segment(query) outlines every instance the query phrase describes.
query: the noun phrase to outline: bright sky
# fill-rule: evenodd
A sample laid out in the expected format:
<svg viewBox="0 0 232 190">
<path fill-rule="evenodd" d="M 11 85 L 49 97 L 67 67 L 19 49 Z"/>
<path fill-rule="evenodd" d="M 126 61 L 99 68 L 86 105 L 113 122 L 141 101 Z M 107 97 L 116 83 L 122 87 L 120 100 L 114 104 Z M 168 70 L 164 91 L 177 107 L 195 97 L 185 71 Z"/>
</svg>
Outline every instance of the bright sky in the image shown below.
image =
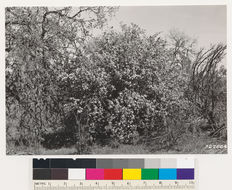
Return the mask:
<svg viewBox="0 0 232 190">
<path fill-rule="evenodd" d="M 215 6 L 165 6 L 133 7 L 120 7 L 114 18 L 109 22 L 109 26 L 112 26 L 117 29 L 120 25 L 120 21 L 126 24 L 134 23 L 138 25 L 142 28 L 146 30 L 148 34 L 153 34 L 157 32 L 164 32 L 165 34 L 172 29 L 177 29 L 189 36 L 198 39 L 198 47 L 207 47 L 211 44 L 221 42 L 226 43 L 226 6 L 219 6 L 213 5 Z"/>
</svg>

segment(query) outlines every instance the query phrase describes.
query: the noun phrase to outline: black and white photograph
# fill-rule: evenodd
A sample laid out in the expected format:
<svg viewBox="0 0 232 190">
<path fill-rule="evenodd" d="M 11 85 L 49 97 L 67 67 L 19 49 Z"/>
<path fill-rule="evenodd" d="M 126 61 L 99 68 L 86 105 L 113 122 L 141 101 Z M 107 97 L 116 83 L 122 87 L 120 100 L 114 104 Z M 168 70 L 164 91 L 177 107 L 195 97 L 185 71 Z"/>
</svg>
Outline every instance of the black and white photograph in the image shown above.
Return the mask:
<svg viewBox="0 0 232 190">
<path fill-rule="evenodd" d="M 53 7 L 5 7 L 5 75 L 6 155 L 42 155 L 135 154 L 227 154 L 227 5 L 170 5 L 168 6 L 111 6 Z"/>
</svg>

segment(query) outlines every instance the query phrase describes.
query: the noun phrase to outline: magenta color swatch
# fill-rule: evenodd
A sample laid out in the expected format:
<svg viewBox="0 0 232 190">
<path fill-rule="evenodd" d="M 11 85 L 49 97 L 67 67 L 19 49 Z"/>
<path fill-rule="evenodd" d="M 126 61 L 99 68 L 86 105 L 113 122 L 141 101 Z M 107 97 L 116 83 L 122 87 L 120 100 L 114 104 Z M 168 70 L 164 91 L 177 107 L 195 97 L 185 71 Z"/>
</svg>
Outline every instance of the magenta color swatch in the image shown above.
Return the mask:
<svg viewBox="0 0 232 190">
<path fill-rule="evenodd" d="M 86 180 L 104 180 L 104 169 L 86 169 Z"/>
</svg>

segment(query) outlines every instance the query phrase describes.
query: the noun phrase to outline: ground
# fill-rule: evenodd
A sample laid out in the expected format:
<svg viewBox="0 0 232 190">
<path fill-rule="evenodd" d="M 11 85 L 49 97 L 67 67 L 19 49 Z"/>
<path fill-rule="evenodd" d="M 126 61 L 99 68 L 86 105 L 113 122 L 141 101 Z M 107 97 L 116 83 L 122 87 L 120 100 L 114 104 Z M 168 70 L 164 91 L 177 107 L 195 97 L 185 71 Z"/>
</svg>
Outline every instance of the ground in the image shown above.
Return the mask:
<svg viewBox="0 0 232 190">
<path fill-rule="evenodd" d="M 154 150 L 154 147 L 141 144 L 142 145 L 119 145 L 116 149 L 109 146 L 103 146 L 95 145 L 89 148 L 88 152 L 83 154 L 226 154 L 227 150 L 225 141 L 214 138 L 210 138 L 206 136 L 194 137 L 190 136 L 183 139 L 177 145 L 169 148 L 158 150 Z M 40 146 L 36 150 L 32 147 L 19 147 L 7 146 L 7 154 L 32 155 L 73 155 L 77 154 L 76 151 L 75 146 L 69 147 L 65 147 L 57 149 L 46 149 Z"/>
</svg>

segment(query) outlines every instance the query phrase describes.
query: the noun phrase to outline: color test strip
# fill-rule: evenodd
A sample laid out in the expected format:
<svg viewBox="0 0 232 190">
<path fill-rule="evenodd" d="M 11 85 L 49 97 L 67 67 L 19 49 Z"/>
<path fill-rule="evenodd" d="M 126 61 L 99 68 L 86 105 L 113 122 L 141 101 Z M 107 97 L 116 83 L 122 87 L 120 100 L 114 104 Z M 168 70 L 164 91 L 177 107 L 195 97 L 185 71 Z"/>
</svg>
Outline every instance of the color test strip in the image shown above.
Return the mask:
<svg viewBox="0 0 232 190">
<path fill-rule="evenodd" d="M 96 168 L 112 168 L 113 163 L 113 159 L 97 159 L 96 162 Z"/>
<path fill-rule="evenodd" d="M 157 169 L 142 169 L 141 172 L 141 179 L 144 180 L 158 180 L 159 178 L 159 170 Z"/>
<path fill-rule="evenodd" d="M 50 167 L 53 168 L 96 168 L 96 159 L 75 159 L 77 160 L 71 159 L 50 159 Z"/>
<path fill-rule="evenodd" d="M 194 169 L 189 169 L 186 168 L 182 169 L 177 169 L 177 179 L 183 180 L 186 179 L 184 180 L 189 180 L 194 179 Z"/>
<path fill-rule="evenodd" d="M 168 158 L 163 158 L 165 159 L 161 159 L 160 163 L 160 167 L 158 168 L 176 168 L 177 166 L 177 160 L 176 159 Z"/>
<path fill-rule="evenodd" d="M 193 180 L 195 176 L 194 175 L 194 159 L 172 159 L 168 158 L 160 159 L 84 159 L 83 158 L 79 159 L 33 159 L 33 180 L 65 180 L 69 179 L 78 180 L 124 180 Z"/>
<path fill-rule="evenodd" d="M 184 158 L 179 158 L 181 159 L 177 159 L 177 168 L 194 168 L 195 167 L 194 163 L 194 159 Z"/>
<path fill-rule="evenodd" d="M 70 180 L 74 179 L 79 180 L 121 180 L 141 180 L 139 179 L 146 180 L 193 180 L 194 178 L 194 169 L 192 168 L 186 169 L 188 168 L 180 169 L 169 169 L 165 168 L 159 169 L 61 169 L 56 168 L 52 169 L 33 169 L 33 179 L 36 180 L 65 180 L 70 179 Z"/>
<path fill-rule="evenodd" d="M 78 166 L 77 162 L 74 161 L 76 160 L 70 159 L 50 159 L 50 167 L 53 168 L 65 168 L 76 167 Z"/>
<path fill-rule="evenodd" d="M 59 168 L 53 168 L 55 169 L 51 169 L 51 179 L 54 180 L 67 180 L 68 178 L 68 169 L 62 168 L 57 169 Z"/>
<path fill-rule="evenodd" d="M 100 168 L 133 168 L 194 168 L 194 159 L 182 159 L 184 158 L 176 159 L 168 158 L 160 159 L 154 158 L 156 159 L 84 159 L 82 158 L 80 159 L 33 159 L 33 168 Z"/>
<path fill-rule="evenodd" d="M 160 168 L 161 163 L 161 159 L 145 159 L 144 164 L 144 168 Z"/>
<path fill-rule="evenodd" d="M 123 180 L 141 180 L 141 169 L 123 169 Z"/>
<path fill-rule="evenodd" d="M 169 169 L 163 168 L 165 169 L 161 168 L 163 169 L 159 169 L 159 180 L 176 180 L 177 178 L 177 169 Z"/>
<path fill-rule="evenodd" d="M 86 176 L 86 169 L 68 169 L 68 179 L 73 180 L 85 180 Z"/>
<path fill-rule="evenodd" d="M 144 159 L 130 159 L 128 160 L 128 164 L 127 168 L 144 168 Z"/>
<path fill-rule="evenodd" d="M 33 159 L 33 168 L 50 168 L 50 159 Z"/>
<path fill-rule="evenodd" d="M 104 169 L 86 169 L 86 180 L 104 180 Z"/>
<path fill-rule="evenodd" d="M 51 178 L 51 169 L 33 169 L 33 179 L 36 180 L 50 180 Z"/>
<path fill-rule="evenodd" d="M 112 166 L 112 168 L 117 168 L 115 169 L 120 168 L 127 168 L 129 164 L 128 163 L 128 159 L 113 159 Z"/>
<path fill-rule="evenodd" d="M 123 169 L 104 169 L 104 180 L 122 180 L 123 178 Z"/>
</svg>

